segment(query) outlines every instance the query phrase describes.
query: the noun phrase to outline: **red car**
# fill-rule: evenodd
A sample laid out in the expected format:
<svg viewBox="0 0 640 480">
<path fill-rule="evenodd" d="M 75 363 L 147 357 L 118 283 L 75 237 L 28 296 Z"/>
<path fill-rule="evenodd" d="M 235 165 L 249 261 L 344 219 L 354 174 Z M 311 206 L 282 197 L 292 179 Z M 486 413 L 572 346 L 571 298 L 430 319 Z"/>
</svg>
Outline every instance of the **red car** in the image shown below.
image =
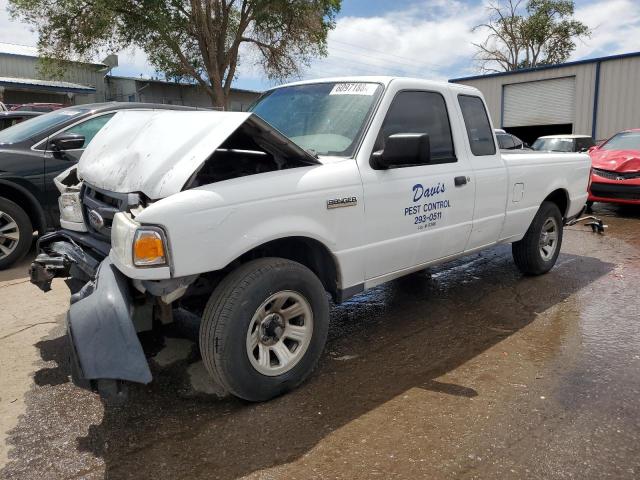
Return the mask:
<svg viewBox="0 0 640 480">
<path fill-rule="evenodd" d="M 45 112 L 43 113 L 49 112 L 60 109 L 64 107 L 64 105 L 59 103 L 29 103 L 25 104 L 14 105 L 11 109 L 11 111 L 26 111 Z"/>
<path fill-rule="evenodd" d="M 592 161 L 592 171 L 589 192 L 588 203 L 599 202 L 605 202 L 623 204 L 640 204 L 640 129 L 633 129 L 618 133 L 599 146 L 592 147 L 589 151 Z"/>
</svg>

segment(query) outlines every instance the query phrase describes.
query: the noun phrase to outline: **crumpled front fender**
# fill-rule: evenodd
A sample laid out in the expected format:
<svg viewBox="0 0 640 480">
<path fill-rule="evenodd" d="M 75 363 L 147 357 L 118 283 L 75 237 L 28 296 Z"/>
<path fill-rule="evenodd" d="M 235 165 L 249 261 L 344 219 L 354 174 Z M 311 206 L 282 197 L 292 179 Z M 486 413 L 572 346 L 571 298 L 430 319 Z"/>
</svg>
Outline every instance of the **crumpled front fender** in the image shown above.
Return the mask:
<svg viewBox="0 0 640 480">
<path fill-rule="evenodd" d="M 151 372 L 131 318 L 132 306 L 129 288 L 126 278 L 115 268 L 107 256 L 100 264 L 93 288 L 83 288 L 84 297 L 77 300 L 71 305 L 67 318 L 70 337 L 73 344 L 73 353 L 76 357 L 81 371 L 80 376 L 87 380 L 106 379 L 124 380 L 148 384 L 152 378 Z"/>
</svg>

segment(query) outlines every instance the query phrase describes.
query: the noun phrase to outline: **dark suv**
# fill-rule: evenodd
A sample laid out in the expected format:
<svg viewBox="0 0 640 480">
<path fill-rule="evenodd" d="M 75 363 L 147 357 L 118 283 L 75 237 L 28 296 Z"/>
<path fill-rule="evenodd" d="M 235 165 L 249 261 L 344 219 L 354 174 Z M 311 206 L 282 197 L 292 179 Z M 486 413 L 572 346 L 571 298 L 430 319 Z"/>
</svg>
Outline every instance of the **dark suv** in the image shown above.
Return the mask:
<svg viewBox="0 0 640 480">
<path fill-rule="evenodd" d="M 6 268 L 26 254 L 32 242 L 34 232 L 44 233 L 48 229 L 57 227 L 59 222 L 58 197 L 59 193 L 53 181 L 54 177 L 78 161 L 85 148 L 102 127 L 120 110 L 127 109 L 149 110 L 158 109 L 190 109 L 186 107 L 137 103 L 110 103 L 82 105 L 56 110 L 0 131 L 0 269 Z"/>
</svg>

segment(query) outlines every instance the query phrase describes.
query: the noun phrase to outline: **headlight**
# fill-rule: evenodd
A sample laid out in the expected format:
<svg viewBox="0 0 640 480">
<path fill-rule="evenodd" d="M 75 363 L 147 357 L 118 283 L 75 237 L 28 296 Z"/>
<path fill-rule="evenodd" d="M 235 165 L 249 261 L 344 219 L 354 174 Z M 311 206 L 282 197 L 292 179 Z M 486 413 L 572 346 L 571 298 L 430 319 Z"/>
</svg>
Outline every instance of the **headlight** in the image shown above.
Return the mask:
<svg viewBox="0 0 640 480">
<path fill-rule="evenodd" d="M 159 227 L 143 226 L 134 220 L 126 213 L 120 212 L 114 216 L 111 231 L 111 236 L 113 252 L 126 267 L 140 267 L 163 266 L 168 264 L 168 255 L 166 238 L 164 232 Z"/>
<path fill-rule="evenodd" d="M 58 200 L 60 213 L 60 219 L 63 221 L 79 223 L 83 223 L 83 217 L 79 192 L 73 192 L 69 193 L 62 193 Z"/>
<path fill-rule="evenodd" d="M 152 227 L 141 227 L 136 230 L 133 243 L 133 261 L 136 266 L 149 266 L 166 265 L 165 240 L 162 230 Z"/>
</svg>

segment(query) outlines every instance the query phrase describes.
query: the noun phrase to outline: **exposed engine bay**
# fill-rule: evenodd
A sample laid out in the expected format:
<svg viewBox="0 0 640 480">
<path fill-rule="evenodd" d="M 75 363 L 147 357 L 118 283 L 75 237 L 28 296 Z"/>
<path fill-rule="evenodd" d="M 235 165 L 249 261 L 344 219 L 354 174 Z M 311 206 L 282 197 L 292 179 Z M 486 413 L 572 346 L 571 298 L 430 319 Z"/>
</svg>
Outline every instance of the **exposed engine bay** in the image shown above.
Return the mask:
<svg viewBox="0 0 640 480">
<path fill-rule="evenodd" d="M 314 161 L 313 154 L 303 150 L 257 117 L 252 116 L 222 143 L 194 174 L 185 185 L 184 189 L 194 188 L 200 186 L 240 177 L 274 171 L 311 165 L 319 162 Z"/>
</svg>

